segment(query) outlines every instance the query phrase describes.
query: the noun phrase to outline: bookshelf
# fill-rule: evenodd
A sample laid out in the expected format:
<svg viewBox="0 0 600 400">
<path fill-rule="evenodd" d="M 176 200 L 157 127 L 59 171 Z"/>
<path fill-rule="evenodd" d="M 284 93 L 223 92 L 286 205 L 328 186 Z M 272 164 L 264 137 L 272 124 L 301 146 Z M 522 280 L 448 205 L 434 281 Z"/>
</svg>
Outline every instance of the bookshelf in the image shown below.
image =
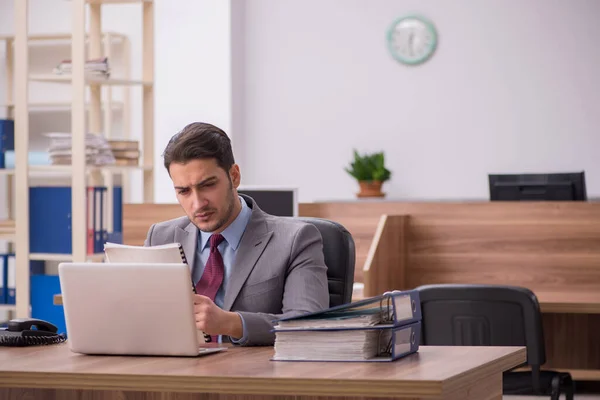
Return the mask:
<svg viewBox="0 0 600 400">
<path fill-rule="evenodd" d="M 143 202 L 153 202 L 154 182 L 153 156 L 154 152 L 154 90 L 154 3 L 149 0 L 70 0 L 71 13 L 71 31 L 65 34 L 28 36 L 28 0 L 14 0 L 15 14 L 15 32 L 12 46 L 7 46 L 7 56 L 13 59 L 14 67 L 7 71 L 7 79 L 15 84 L 11 88 L 15 95 L 7 99 L 15 125 L 15 169 L 1 172 L 14 178 L 14 189 L 17 199 L 12 205 L 15 224 L 14 233 L 3 234 L 14 238 L 14 249 L 16 256 L 16 305 L 7 307 L 15 310 L 18 318 L 28 317 L 30 313 L 30 283 L 29 260 L 43 260 L 84 262 L 102 260 L 102 254 L 87 254 L 86 247 L 87 204 L 86 195 L 87 186 L 106 186 L 108 190 L 108 209 L 112 211 L 112 191 L 115 174 L 123 174 L 123 189 L 127 184 L 126 172 L 141 169 L 143 176 Z M 111 110 L 115 107 L 129 108 L 128 95 L 121 104 L 111 102 L 110 90 L 113 86 L 137 87 L 142 91 L 142 113 L 141 160 L 140 165 L 131 167 L 111 166 L 103 167 L 86 165 L 85 152 L 85 132 L 102 132 L 107 139 L 111 139 L 111 112 L 102 113 L 103 107 Z M 56 254 L 30 253 L 29 240 L 29 190 L 32 177 L 68 177 L 71 190 L 71 232 L 72 254 Z M 85 60 L 108 56 L 110 61 L 110 46 L 106 45 L 117 34 L 102 32 L 102 6 L 116 7 L 126 3 L 140 3 L 142 23 L 142 77 L 136 81 L 128 76 L 107 79 L 85 76 Z M 71 166 L 28 166 L 29 138 L 29 114 L 37 108 L 60 107 L 70 108 L 72 141 Z M 66 39 L 70 39 L 71 51 L 71 75 L 30 74 L 28 50 L 32 41 Z M 29 102 L 29 82 L 42 82 L 70 85 L 71 103 L 58 103 L 35 104 Z M 103 89 L 109 100 L 104 105 L 102 99 Z M 108 218 L 108 229 L 112 229 L 112 218 Z M 128 131 L 118 138 L 128 138 Z M 124 117 L 130 118 L 130 112 L 125 112 Z M 124 121 L 124 126 L 129 126 L 129 122 Z"/>
</svg>

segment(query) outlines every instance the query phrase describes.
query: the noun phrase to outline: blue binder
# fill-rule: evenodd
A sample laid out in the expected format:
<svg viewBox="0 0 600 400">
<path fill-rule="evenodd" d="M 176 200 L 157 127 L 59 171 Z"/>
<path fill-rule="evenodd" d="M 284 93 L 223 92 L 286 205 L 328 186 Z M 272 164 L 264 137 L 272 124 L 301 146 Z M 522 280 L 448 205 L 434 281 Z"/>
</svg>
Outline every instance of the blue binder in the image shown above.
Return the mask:
<svg viewBox="0 0 600 400">
<path fill-rule="evenodd" d="M 352 303 L 345 304 L 319 311 L 286 318 L 281 318 L 273 322 L 288 321 L 319 320 L 327 320 L 331 326 L 339 321 L 339 325 L 347 325 L 346 322 L 351 318 L 368 315 L 378 312 L 382 312 L 383 319 L 378 325 L 396 326 L 409 324 L 415 322 L 420 321 L 422 317 L 420 300 L 418 291 L 414 290 L 408 290 L 406 291 L 397 291 L 387 292 L 382 295 L 373 297 Z"/>
<path fill-rule="evenodd" d="M 6 289 L 7 285 L 7 277 L 8 271 L 7 256 L 0 253 L 0 304 L 7 304 L 7 293 Z"/>
<path fill-rule="evenodd" d="M 30 187 L 30 252 L 35 253 L 72 254 L 72 248 L 71 187 Z M 103 252 L 102 195 L 102 187 L 95 187 L 93 191 L 93 199 L 92 210 L 86 211 L 93 214 L 93 225 L 94 235 L 93 246 L 94 254 Z"/>
<path fill-rule="evenodd" d="M 16 260 L 14 254 L 3 254 L 4 260 L 4 264 L 6 269 L 5 280 L 5 292 L 6 304 L 14 305 L 16 302 Z M 30 276 L 40 275 L 45 273 L 45 261 L 33 260 L 29 262 L 30 268 Z"/>
<path fill-rule="evenodd" d="M 385 325 L 356 328 L 347 328 L 341 329 L 337 328 L 289 329 L 275 332 L 297 332 L 302 331 L 304 332 L 311 331 L 311 340 L 316 342 L 321 341 L 329 334 L 334 331 L 361 331 L 372 332 L 376 339 L 379 351 L 377 355 L 371 358 L 365 359 L 337 359 L 331 358 L 324 354 L 320 356 L 312 357 L 308 358 L 301 355 L 297 357 L 284 357 L 278 356 L 277 351 L 271 359 L 275 361 L 309 361 L 313 362 L 328 361 L 359 362 L 379 362 L 394 361 L 405 356 L 412 354 L 418 351 L 420 342 L 421 328 L 421 321 L 417 321 L 406 325 L 395 326 Z"/>
<path fill-rule="evenodd" d="M 421 323 L 422 317 L 419 294 L 416 290 L 390 292 L 360 301 L 329 308 L 324 310 L 275 320 L 275 354 L 272 359 L 276 361 L 393 361 L 418 351 L 420 341 Z M 363 343 L 365 347 L 359 352 L 353 352 L 356 348 L 343 347 L 344 340 L 348 343 Z M 323 347 L 316 352 L 307 350 L 303 353 L 299 349 L 309 349 L 314 342 Z M 294 347 L 289 347 L 286 343 L 294 343 Z M 362 331 L 358 336 L 354 333 Z"/>
<path fill-rule="evenodd" d="M 14 121 L 6 119 L 0 119 L 0 168 L 5 168 L 5 153 L 10 150 L 14 150 Z"/>
</svg>

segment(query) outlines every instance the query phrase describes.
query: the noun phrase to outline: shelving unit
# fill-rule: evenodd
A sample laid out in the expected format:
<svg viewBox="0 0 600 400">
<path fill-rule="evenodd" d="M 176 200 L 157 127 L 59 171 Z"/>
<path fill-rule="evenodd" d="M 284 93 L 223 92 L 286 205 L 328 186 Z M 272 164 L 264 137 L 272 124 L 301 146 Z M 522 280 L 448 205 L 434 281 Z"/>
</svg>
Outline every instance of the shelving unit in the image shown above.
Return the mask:
<svg viewBox="0 0 600 400">
<path fill-rule="evenodd" d="M 28 35 L 28 0 L 15 0 L 15 28 L 14 43 L 8 55 L 14 58 L 14 70 L 7 71 L 8 79 L 14 78 L 14 98 L 10 97 L 6 101 L 12 105 L 15 123 L 15 171 L 4 171 L 6 175 L 14 175 L 16 198 L 14 209 L 15 230 L 14 237 L 16 260 L 16 316 L 21 319 L 30 315 L 29 301 L 30 291 L 29 260 L 49 260 L 83 262 L 102 259 L 102 255 L 87 255 L 86 250 L 86 187 L 101 185 L 108 187 L 108 202 L 112 202 L 113 174 L 142 169 L 143 173 L 144 202 L 153 202 L 154 182 L 153 156 L 154 152 L 154 95 L 153 91 L 154 71 L 154 4 L 149 0 L 71 0 L 72 26 L 70 35 L 72 71 L 70 76 L 29 74 L 28 42 L 34 38 Z M 102 87 L 109 93 L 114 85 L 140 87 L 142 91 L 142 157 L 140 167 L 110 166 L 106 167 L 86 166 L 85 153 L 85 132 L 103 132 L 107 139 L 111 137 L 110 126 L 110 113 L 106 113 L 102 119 Z M 29 113 L 34 106 L 28 102 L 28 90 L 30 81 L 49 82 L 71 85 L 72 95 L 71 107 L 72 166 L 28 166 L 29 134 Z M 71 196 L 72 254 L 31 254 L 29 246 L 29 187 L 31 177 L 45 174 L 67 176 L 71 178 Z M 85 75 L 85 60 L 108 56 L 109 48 L 103 46 L 102 19 L 101 9 L 103 5 L 116 5 L 121 3 L 137 3 L 141 5 L 143 25 L 142 54 L 143 75 L 140 80 L 133 80 L 128 76 L 121 78 L 92 78 Z M 86 33 L 86 7 L 89 8 L 89 32 Z M 109 222 L 108 230 L 112 229 L 112 218 L 106 218 Z M 105 107 L 111 108 L 115 105 L 109 101 Z M 86 90 L 89 90 L 89 102 L 86 101 Z M 124 99 L 124 107 L 128 106 L 128 99 Z M 88 46 L 86 55 L 86 41 Z"/>
</svg>

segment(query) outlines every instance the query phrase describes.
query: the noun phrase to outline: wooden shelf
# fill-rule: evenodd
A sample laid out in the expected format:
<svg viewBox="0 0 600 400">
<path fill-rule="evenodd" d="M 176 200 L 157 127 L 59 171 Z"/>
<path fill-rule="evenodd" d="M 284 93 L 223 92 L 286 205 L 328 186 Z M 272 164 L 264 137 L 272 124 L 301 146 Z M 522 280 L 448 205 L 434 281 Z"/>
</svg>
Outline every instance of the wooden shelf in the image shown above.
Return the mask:
<svg viewBox="0 0 600 400">
<path fill-rule="evenodd" d="M 72 172 L 72 165 L 31 165 L 29 168 L 29 177 L 60 177 L 64 176 L 69 177 Z M 124 173 L 132 171 L 150 171 L 154 167 L 141 165 L 135 166 L 129 166 L 108 165 L 104 166 L 88 166 L 86 170 L 88 174 L 97 172 L 108 171 L 114 173 Z M 15 169 L 0 169 L 0 176 L 11 176 L 15 174 Z"/>
<path fill-rule="evenodd" d="M 49 261 L 68 262 L 72 261 L 73 258 L 71 254 L 66 254 L 44 253 L 30 253 L 29 260 L 42 261 Z M 100 262 L 104 260 L 104 253 L 97 253 L 99 254 L 87 255 L 87 261 Z"/>
<path fill-rule="evenodd" d="M 13 215 L 19 228 L 15 233 L 14 248 L 16 255 L 16 316 L 21 319 L 30 316 L 29 260 L 58 261 L 103 261 L 104 253 L 87 255 L 86 231 L 87 187 L 101 185 L 111 188 L 120 179 L 124 194 L 131 180 L 127 173 L 120 177 L 112 174 L 134 171 L 143 171 L 143 202 L 153 202 L 154 190 L 154 168 L 153 164 L 154 144 L 154 2 L 142 0 L 70 0 L 71 26 L 67 33 L 61 32 L 37 35 L 30 34 L 28 24 L 30 6 L 27 1 L 14 0 L 14 35 L 0 37 L 6 43 L 7 115 L 15 121 L 15 170 L 0 169 L 0 175 L 12 177 L 19 173 L 19 179 L 7 179 L 7 185 L 17 198 L 10 206 L 8 215 Z M 67 180 L 72 190 L 71 207 L 71 254 L 32 253 L 26 242 L 30 232 L 28 223 L 20 224 L 20 220 L 26 222 L 29 209 L 29 188 L 36 183 L 44 184 Z M 114 138 L 112 111 L 117 107 L 122 108 L 123 138 L 130 138 L 132 88 L 137 86 L 141 89 L 142 133 L 140 152 L 144 155 L 135 166 L 87 166 L 85 155 L 85 132 L 102 132 L 106 139 Z M 30 151 L 30 111 L 66 110 L 70 119 L 72 137 L 73 165 L 37 165 L 28 163 Z M 140 16 L 142 21 L 141 64 L 139 79 L 130 79 L 131 42 L 125 35 L 102 31 L 102 4 L 140 4 Z M 30 67 L 29 49 L 33 43 L 40 45 L 63 45 L 59 40 L 70 46 L 73 72 L 59 76 L 46 68 L 46 73 L 38 74 Z M 36 104 L 28 99 L 27 93 L 35 82 L 70 84 L 70 102 L 49 102 Z M 112 45 L 115 41 L 122 47 L 123 75 L 110 77 L 96 76 L 85 71 L 86 60 L 107 57 L 113 59 Z M 103 100 L 113 98 L 113 87 L 122 86 L 122 104 Z M 112 214 L 113 202 L 108 196 L 106 215 Z M 113 223 L 108 217 L 108 230 Z"/>
<path fill-rule="evenodd" d="M 41 34 L 34 34 L 28 36 L 28 41 L 31 42 L 45 41 L 66 40 L 70 40 L 72 36 L 70 33 L 45 33 Z M 108 32 L 103 32 L 103 36 L 110 36 L 114 38 L 125 39 L 126 35 L 116 32 Z M 0 35 L 0 40 L 14 40 L 14 35 Z M 87 36 L 89 37 L 89 33 Z"/>
<path fill-rule="evenodd" d="M 85 79 L 86 84 L 121 86 L 152 86 L 152 82 L 146 82 L 142 80 L 136 80 L 113 78 L 106 78 L 87 76 Z M 29 76 L 30 81 L 55 83 L 72 83 L 71 75 L 39 74 L 33 74 Z"/>
<path fill-rule="evenodd" d="M 154 1 L 152 0 L 87 0 L 85 1 L 89 4 L 134 4 L 151 3 Z"/>
<path fill-rule="evenodd" d="M 72 102 L 31 102 L 28 107 L 30 112 L 35 111 L 39 112 L 50 111 L 69 111 L 72 106 Z M 124 103 L 119 101 L 112 101 L 111 104 L 113 110 L 119 110 L 124 108 Z M 0 104 L 0 107 L 14 108 L 14 103 L 6 103 L 4 104 Z M 106 109 L 107 103 L 102 103 L 101 105 L 102 109 Z M 90 108 L 90 105 L 86 103 L 86 108 Z"/>
</svg>

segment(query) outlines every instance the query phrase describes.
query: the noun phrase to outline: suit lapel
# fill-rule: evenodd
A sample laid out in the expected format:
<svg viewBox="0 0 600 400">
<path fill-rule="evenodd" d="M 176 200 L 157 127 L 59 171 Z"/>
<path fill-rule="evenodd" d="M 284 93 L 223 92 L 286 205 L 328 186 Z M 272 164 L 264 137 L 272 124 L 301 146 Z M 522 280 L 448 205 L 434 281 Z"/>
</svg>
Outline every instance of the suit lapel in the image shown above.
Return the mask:
<svg viewBox="0 0 600 400">
<path fill-rule="evenodd" d="M 237 297 L 243 285 L 247 279 L 272 236 L 273 232 L 267 230 L 267 225 L 261 210 L 254 203 L 254 208 L 243 235 L 236 255 L 230 280 L 226 288 L 223 309 L 229 311 Z"/>
<path fill-rule="evenodd" d="M 195 261 L 196 250 L 198 234 L 198 230 L 193 223 L 189 223 L 184 229 L 178 228 L 175 231 L 175 235 L 174 239 L 182 245 L 188 264 L 192 268 L 193 268 Z"/>
</svg>

